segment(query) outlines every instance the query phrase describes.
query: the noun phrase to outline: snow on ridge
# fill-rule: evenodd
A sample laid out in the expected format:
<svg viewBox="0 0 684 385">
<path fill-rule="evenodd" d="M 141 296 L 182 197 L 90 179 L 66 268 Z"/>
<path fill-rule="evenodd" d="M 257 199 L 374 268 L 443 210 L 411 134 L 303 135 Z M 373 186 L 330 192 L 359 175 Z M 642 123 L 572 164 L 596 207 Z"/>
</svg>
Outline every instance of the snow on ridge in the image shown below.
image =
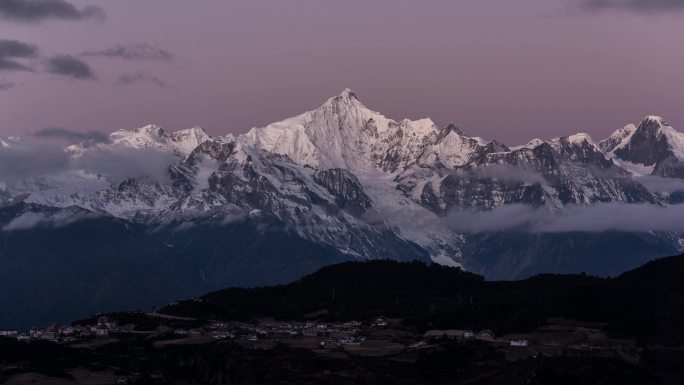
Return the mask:
<svg viewBox="0 0 684 385">
<path fill-rule="evenodd" d="M 567 139 L 570 143 L 575 144 L 580 144 L 585 142 L 595 146 L 598 147 L 589 134 L 585 133 L 581 132 L 583 133 L 579 133 L 572 135 L 568 136 Z"/>
<path fill-rule="evenodd" d="M 619 149 L 624 148 L 630 141 L 637 129 L 636 125 L 632 124 L 629 124 L 624 127 L 617 130 L 607 138 L 600 142 L 599 145 L 604 152 L 612 153 Z"/>
<path fill-rule="evenodd" d="M 191 128 L 172 132 L 168 132 L 161 127 L 157 125 L 150 124 L 133 130 L 127 130 L 121 129 L 109 135 L 110 143 L 100 145 L 100 146 L 119 145 L 137 149 L 153 149 L 161 151 L 169 151 L 178 153 L 185 156 L 189 155 L 195 148 L 205 141 L 211 138 L 202 128 L 196 126 Z"/>
<path fill-rule="evenodd" d="M 538 138 L 535 138 L 523 145 L 515 146 L 510 148 L 511 151 L 514 151 L 522 149 L 533 149 L 545 143 L 544 141 Z"/>
<path fill-rule="evenodd" d="M 648 121 L 652 121 L 657 123 L 661 125 L 669 125 L 664 119 L 663 117 L 656 115 L 647 115 L 643 120 L 644 122 Z"/>
<path fill-rule="evenodd" d="M 329 99 L 318 108 L 295 117 L 276 122 L 260 128 L 253 128 L 246 133 L 238 137 L 238 141 L 250 146 L 288 156 L 296 163 L 323 168 L 341 167 L 351 170 L 368 169 L 374 167 L 374 161 L 384 156 L 391 150 L 412 152 L 413 147 L 421 144 L 426 137 L 432 135 L 436 137 L 439 131 L 434 122 L 429 119 L 395 121 L 365 107 L 351 90 L 347 89 L 339 95 Z"/>
</svg>

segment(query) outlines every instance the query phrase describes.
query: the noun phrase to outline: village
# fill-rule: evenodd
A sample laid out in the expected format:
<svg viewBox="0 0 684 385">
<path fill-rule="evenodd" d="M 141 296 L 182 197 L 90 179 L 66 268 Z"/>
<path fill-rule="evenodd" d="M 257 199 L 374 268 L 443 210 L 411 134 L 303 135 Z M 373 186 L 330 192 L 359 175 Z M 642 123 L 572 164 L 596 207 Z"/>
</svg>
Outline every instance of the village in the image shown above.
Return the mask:
<svg viewBox="0 0 684 385">
<path fill-rule="evenodd" d="M 491 345 L 504 353 L 506 358 L 513 361 L 530 357 L 547 356 L 597 356 L 618 358 L 625 361 L 638 362 L 640 350 L 634 341 L 609 339 L 596 325 L 583 325 L 564 320 L 552 320 L 553 324 L 541 327 L 532 332 L 499 336 L 492 330 L 435 329 L 420 333 L 402 326 L 402 320 L 380 317 L 365 321 L 329 322 L 308 321 L 302 322 L 287 322 L 265 319 L 249 322 L 207 321 L 196 327 L 175 327 L 169 322 L 163 323 L 150 330 L 142 330 L 133 323 L 120 324 L 117 320 L 104 315 L 93 318 L 92 323 L 67 326 L 52 324 L 44 328 L 33 328 L 27 333 L 20 333 L 15 330 L 0 330 L 0 337 L 15 338 L 20 341 L 47 341 L 79 347 L 86 347 L 100 345 L 115 341 L 119 338 L 132 337 L 150 339 L 156 347 L 180 344 L 205 344 L 217 341 L 229 340 L 251 349 L 271 349 L 279 344 L 307 349 L 319 354 L 334 356 L 349 354 L 364 356 L 386 356 L 431 348 L 444 341 L 477 341 Z M 167 316 L 148 312 L 147 317 L 160 317 L 160 321 L 170 321 Z"/>
</svg>

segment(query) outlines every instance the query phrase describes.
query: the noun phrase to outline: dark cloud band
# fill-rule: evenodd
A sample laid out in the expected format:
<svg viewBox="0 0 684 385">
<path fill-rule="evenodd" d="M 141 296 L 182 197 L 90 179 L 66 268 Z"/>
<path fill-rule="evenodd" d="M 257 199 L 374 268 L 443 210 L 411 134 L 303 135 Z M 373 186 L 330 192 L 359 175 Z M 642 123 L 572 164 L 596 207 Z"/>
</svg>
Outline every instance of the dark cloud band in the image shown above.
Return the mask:
<svg viewBox="0 0 684 385">
<path fill-rule="evenodd" d="M 18 41 L 12 40 L 0 40 L 0 71 L 32 71 L 31 67 L 19 61 L 20 59 L 35 58 L 38 54 L 38 50 L 35 46 Z"/>
<path fill-rule="evenodd" d="M 60 55 L 48 59 L 47 64 L 47 72 L 77 80 L 92 80 L 96 78 L 94 72 L 86 62 L 68 55 Z"/>
<path fill-rule="evenodd" d="M 36 22 L 48 19 L 78 20 L 89 19 L 103 19 L 105 14 L 101 7 L 89 6 L 80 9 L 65 0 L 0 0 L 0 17 L 9 20 L 21 22 Z"/>
<path fill-rule="evenodd" d="M 580 4 L 583 9 L 589 11 L 599 11 L 613 9 L 620 9 L 637 12 L 650 13 L 657 13 L 677 11 L 684 11 L 684 1 L 680 0 L 581 0 Z"/>
<path fill-rule="evenodd" d="M 105 143 L 109 141 L 107 135 L 97 131 L 80 132 L 71 130 L 61 127 L 49 127 L 37 131 L 34 136 L 42 138 L 57 139 L 62 139 L 74 143 L 80 142 L 97 143 Z"/>
</svg>

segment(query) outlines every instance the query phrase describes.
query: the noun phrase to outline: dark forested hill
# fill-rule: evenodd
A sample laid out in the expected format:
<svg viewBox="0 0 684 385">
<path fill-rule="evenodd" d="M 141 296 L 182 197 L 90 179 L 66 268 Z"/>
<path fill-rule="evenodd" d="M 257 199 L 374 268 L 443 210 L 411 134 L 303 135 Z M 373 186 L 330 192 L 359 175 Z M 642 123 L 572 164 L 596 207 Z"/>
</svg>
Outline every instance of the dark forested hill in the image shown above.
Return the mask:
<svg viewBox="0 0 684 385">
<path fill-rule="evenodd" d="M 380 315 L 402 318 L 409 324 L 421 328 L 455 327 L 476 329 L 489 328 L 503 333 L 530 330 L 545 323 L 549 317 L 561 317 L 592 322 L 607 322 L 607 330 L 636 337 L 644 341 L 671 344 L 684 343 L 684 282 L 680 277 L 684 271 L 684 255 L 655 261 L 615 278 L 600 278 L 583 275 L 539 275 L 526 280 L 490 282 L 477 275 L 459 269 L 421 263 L 402 263 L 391 261 L 350 262 L 327 267 L 288 285 L 248 289 L 231 288 L 206 295 L 198 299 L 179 302 L 164 308 L 162 312 L 175 315 L 233 320 L 271 316 L 283 319 L 304 319 L 307 314 L 318 312 L 330 320 L 361 319 Z"/>
</svg>

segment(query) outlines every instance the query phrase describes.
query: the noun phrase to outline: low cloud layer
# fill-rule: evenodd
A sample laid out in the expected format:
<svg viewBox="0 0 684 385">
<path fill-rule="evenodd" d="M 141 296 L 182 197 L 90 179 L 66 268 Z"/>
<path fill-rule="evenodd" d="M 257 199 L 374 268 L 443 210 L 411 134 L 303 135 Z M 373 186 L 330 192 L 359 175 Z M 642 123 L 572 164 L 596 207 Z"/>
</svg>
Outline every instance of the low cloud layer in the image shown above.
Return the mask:
<svg viewBox="0 0 684 385">
<path fill-rule="evenodd" d="M 47 60 L 47 72 L 57 75 L 64 76 L 76 80 L 93 80 L 96 78 L 94 72 L 86 62 L 69 55 L 58 55 Z"/>
<path fill-rule="evenodd" d="M 156 182 L 165 183 L 170 181 L 169 167 L 175 159 L 174 155 L 152 149 L 146 149 L 142 150 L 121 146 L 105 146 L 89 151 L 74 161 L 74 167 L 95 174 L 101 174 L 106 175 L 114 179 L 114 181 L 119 181 L 130 178 L 149 178 Z"/>
<path fill-rule="evenodd" d="M 619 9 L 636 12 L 647 13 L 653 13 L 676 12 L 684 11 L 684 1 L 680 0 L 580 0 L 580 6 L 583 10 L 590 11 L 601 11 L 613 9 Z"/>
<path fill-rule="evenodd" d="M 669 194 L 680 191 L 684 191 L 684 180 L 676 178 L 668 178 L 649 175 L 641 176 L 632 178 L 644 186 L 645 188 L 651 192 Z"/>
<path fill-rule="evenodd" d="M 28 178 L 37 177 L 60 172 L 67 170 L 70 164 L 70 160 L 63 150 L 55 146 L 39 145 L 17 145 L 9 148 L 4 148 L 0 149 L 0 181 L 5 182 L 12 182 Z"/>
<path fill-rule="evenodd" d="M 171 53 L 156 46 L 148 44 L 136 44 L 126 46 L 122 45 L 118 45 L 104 50 L 84 52 L 83 56 L 89 56 L 111 58 L 115 58 L 133 61 L 153 61 L 158 60 L 165 61 L 169 61 L 173 59 L 173 55 Z"/>
<path fill-rule="evenodd" d="M 80 132 L 71 130 L 61 127 L 52 127 L 39 130 L 33 135 L 40 138 L 57 139 L 65 140 L 70 143 L 79 143 L 83 142 L 90 143 L 105 143 L 109 141 L 108 136 L 98 131 L 94 131 Z"/>
<path fill-rule="evenodd" d="M 31 67 L 21 60 L 35 58 L 38 54 L 38 49 L 33 45 L 14 40 L 0 40 L 0 71 L 32 71 Z"/>
<path fill-rule="evenodd" d="M 62 211 L 54 215 L 48 215 L 44 213 L 26 212 L 19 216 L 13 219 L 7 224 L 0 229 L 0 231 L 6 231 L 4 232 L 14 231 L 29 230 L 37 227 L 58 228 L 83 220 L 96 218 L 100 216 L 100 214 L 92 212 L 85 212 L 85 211 L 76 213 L 68 211 Z"/>
<path fill-rule="evenodd" d="M 93 143 L 81 157 L 71 158 L 60 146 L 30 143 L 17 142 L 8 147 L 0 148 L 0 182 L 12 184 L 22 180 L 39 177 L 48 177 L 67 172 L 82 170 L 92 174 L 107 176 L 111 182 L 118 183 L 131 178 L 141 178 L 160 183 L 170 183 L 169 166 L 176 160 L 175 155 L 151 149 L 138 149 L 117 145 L 97 145 Z M 76 133 L 67 130 L 59 134 L 72 135 L 89 135 Z M 50 135 L 61 131 L 48 131 Z"/>
<path fill-rule="evenodd" d="M 546 208 L 537 208 L 526 205 L 509 205 L 501 206 L 490 211 L 458 210 L 451 212 L 446 220 L 448 226 L 456 231 L 466 233 L 475 233 L 505 231 L 518 231 L 538 233 L 623 231 L 636 232 L 661 231 L 684 231 L 684 205 L 678 205 L 663 207 L 647 204 L 624 204 L 610 203 L 587 206 L 565 206 L 562 212 L 553 212 Z"/>
<path fill-rule="evenodd" d="M 19 22 L 37 22 L 49 19 L 76 20 L 95 19 L 100 20 L 104 19 L 105 14 L 102 8 L 95 6 L 87 6 L 82 8 L 78 8 L 69 2 L 62 0 L 0 0 L 0 17 L 4 19 Z"/>
</svg>

